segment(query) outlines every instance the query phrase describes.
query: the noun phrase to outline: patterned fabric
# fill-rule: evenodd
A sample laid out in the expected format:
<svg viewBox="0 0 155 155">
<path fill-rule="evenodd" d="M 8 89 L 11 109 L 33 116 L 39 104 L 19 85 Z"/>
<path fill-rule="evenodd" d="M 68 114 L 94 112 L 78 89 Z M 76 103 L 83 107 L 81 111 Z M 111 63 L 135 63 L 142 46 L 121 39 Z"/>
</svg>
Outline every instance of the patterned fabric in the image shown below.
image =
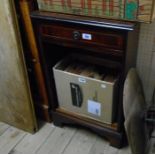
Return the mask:
<svg viewBox="0 0 155 155">
<path fill-rule="evenodd" d="M 39 8 L 40 10 L 47 11 L 60 12 L 65 13 L 82 15 L 100 17 L 115 18 L 119 19 L 134 20 L 143 20 L 149 22 L 151 18 L 152 14 L 153 4 L 153 0 L 38 0 Z"/>
</svg>

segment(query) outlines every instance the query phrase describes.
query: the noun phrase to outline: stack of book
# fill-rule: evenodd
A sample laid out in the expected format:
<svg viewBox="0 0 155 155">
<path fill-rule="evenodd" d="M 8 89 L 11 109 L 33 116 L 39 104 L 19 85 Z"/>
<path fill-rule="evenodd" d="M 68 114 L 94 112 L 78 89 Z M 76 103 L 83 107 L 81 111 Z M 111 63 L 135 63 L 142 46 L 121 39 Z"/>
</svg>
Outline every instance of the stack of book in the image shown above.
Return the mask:
<svg viewBox="0 0 155 155">
<path fill-rule="evenodd" d="M 151 22 L 155 16 L 155 1 L 153 0 L 37 0 L 38 2 L 39 9 L 43 11 L 48 11 L 64 13 L 80 15 L 96 17 L 110 18 L 128 20 L 140 21 L 147 22 Z"/>
</svg>

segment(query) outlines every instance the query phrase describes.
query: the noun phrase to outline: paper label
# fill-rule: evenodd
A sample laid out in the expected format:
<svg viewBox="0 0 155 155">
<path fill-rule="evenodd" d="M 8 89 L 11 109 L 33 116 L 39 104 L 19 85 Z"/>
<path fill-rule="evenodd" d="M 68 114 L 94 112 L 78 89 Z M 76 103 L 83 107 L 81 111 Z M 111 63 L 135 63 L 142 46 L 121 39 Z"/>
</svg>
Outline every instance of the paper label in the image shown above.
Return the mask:
<svg viewBox="0 0 155 155">
<path fill-rule="evenodd" d="M 92 35 L 90 34 L 83 33 L 82 35 L 82 39 L 87 40 L 92 40 Z"/>
<path fill-rule="evenodd" d="M 78 79 L 80 83 L 86 83 L 86 79 L 84 78 L 80 78 Z"/>
<path fill-rule="evenodd" d="M 93 101 L 94 100 L 88 100 L 88 113 L 89 113 L 93 114 L 97 116 L 101 116 L 101 103 Z"/>
<path fill-rule="evenodd" d="M 105 89 L 106 87 L 106 85 L 105 84 L 101 84 L 101 88 Z"/>
</svg>

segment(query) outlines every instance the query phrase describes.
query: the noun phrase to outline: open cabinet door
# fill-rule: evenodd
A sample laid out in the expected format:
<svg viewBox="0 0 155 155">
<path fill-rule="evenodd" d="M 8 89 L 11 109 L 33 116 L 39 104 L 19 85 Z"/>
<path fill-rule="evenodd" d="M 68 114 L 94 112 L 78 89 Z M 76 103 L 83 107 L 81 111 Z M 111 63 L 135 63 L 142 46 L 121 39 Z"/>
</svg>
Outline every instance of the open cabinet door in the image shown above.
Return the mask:
<svg viewBox="0 0 155 155">
<path fill-rule="evenodd" d="M 37 127 L 35 115 L 29 87 L 28 83 L 28 79 L 23 55 L 23 51 L 20 36 L 18 27 L 17 18 L 14 5 L 14 0 L 1 0 L 0 5 L 0 121 L 5 122 L 16 127 L 24 130 L 29 132 L 33 132 L 35 131 Z"/>
</svg>

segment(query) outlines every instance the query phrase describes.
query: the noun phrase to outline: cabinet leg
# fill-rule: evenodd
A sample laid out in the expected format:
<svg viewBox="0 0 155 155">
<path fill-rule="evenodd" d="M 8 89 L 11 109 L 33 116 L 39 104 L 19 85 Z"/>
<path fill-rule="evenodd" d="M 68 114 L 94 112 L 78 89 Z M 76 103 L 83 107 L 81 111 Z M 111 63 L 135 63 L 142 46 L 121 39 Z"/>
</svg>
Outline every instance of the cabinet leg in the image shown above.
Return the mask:
<svg viewBox="0 0 155 155">
<path fill-rule="evenodd" d="M 115 147 L 119 149 L 125 146 L 127 146 L 128 143 L 125 135 L 123 135 L 123 136 L 118 138 L 110 137 L 108 138 L 110 143 L 110 147 L 111 146 Z"/>
<path fill-rule="evenodd" d="M 55 120 L 54 119 L 53 124 L 58 127 L 63 127 L 63 123 L 61 121 Z"/>
<path fill-rule="evenodd" d="M 111 138 L 109 139 L 110 145 L 110 146 L 118 148 L 122 148 L 122 140 L 118 139 Z"/>
<path fill-rule="evenodd" d="M 114 131 L 113 130 L 102 127 L 95 125 L 97 126 L 93 125 L 92 127 L 92 124 L 88 122 L 84 122 L 83 120 L 77 119 L 73 117 L 71 117 L 62 113 L 57 112 L 53 112 L 53 115 L 52 116 L 54 125 L 61 127 L 63 127 L 63 125 L 78 125 L 86 127 L 95 132 L 99 135 L 106 138 L 110 143 L 110 145 L 117 148 L 121 148 L 126 145 L 125 138 L 125 134 L 124 132 L 120 132 Z"/>
</svg>

